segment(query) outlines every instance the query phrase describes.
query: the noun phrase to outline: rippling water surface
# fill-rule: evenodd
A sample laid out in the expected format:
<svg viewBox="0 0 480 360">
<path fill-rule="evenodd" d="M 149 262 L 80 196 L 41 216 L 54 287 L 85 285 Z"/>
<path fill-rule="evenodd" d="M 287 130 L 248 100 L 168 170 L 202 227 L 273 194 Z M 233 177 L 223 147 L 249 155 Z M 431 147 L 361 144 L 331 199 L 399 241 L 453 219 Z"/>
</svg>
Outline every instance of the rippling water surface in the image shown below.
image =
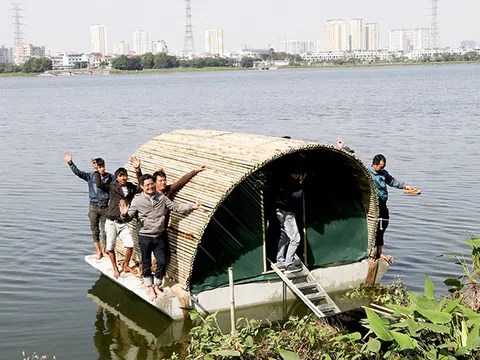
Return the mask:
<svg viewBox="0 0 480 360">
<path fill-rule="evenodd" d="M 157 75 L 50 78 L 0 78 L 0 217 L 3 230 L 0 245 L 0 358 L 20 360 L 22 350 L 75 359 L 111 358 L 113 353 L 122 358 L 146 358 L 152 340 L 160 342 L 165 335 L 181 338 L 187 335 L 181 325 L 173 325 L 165 318 L 101 277 L 82 258 L 93 251 L 87 215 L 88 196 L 86 184 L 72 174 L 62 157 L 64 151 L 69 150 L 80 169 L 90 170 L 89 157 L 103 156 L 110 171 L 126 163 L 128 158 L 139 146 L 159 133 L 186 128 L 204 128 L 278 136 L 289 135 L 296 138 L 333 144 L 340 135 L 368 165 L 375 153 L 385 153 L 389 171 L 396 177 L 423 190 L 420 197 L 409 197 L 394 189 L 390 191 L 389 204 L 392 220 L 386 236 L 386 252 L 395 256 L 396 264 L 386 277 L 386 282 L 400 274 L 411 289 L 420 291 L 427 273 L 441 289 L 443 278 L 460 272 L 454 265 L 438 257 L 442 253 L 469 253 L 463 242 L 470 234 L 479 234 L 477 204 L 480 191 L 478 187 L 480 119 L 480 66 L 475 65 L 277 71 L 265 72 L 187 73 Z"/>
</svg>

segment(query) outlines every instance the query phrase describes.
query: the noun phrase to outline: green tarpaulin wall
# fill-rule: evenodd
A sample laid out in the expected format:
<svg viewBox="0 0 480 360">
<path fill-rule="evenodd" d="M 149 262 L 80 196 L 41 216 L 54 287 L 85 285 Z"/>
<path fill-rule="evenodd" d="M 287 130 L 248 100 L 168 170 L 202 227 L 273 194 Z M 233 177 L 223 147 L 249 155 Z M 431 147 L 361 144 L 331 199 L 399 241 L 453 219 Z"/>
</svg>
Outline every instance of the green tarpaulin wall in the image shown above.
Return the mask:
<svg viewBox="0 0 480 360">
<path fill-rule="evenodd" d="M 264 272 L 264 230 L 267 226 L 268 213 L 268 177 L 262 176 L 266 173 L 272 174 L 294 168 L 307 174 L 304 184 L 304 203 L 306 226 L 306 246 L 302 243 L 296 253 L 305 261 L 304 254 L 306 249 L 307 264 L 311 268 L 353 263 L 366 257 L 368 250 L 368 235 L 367 214 L 368 208 L 363 200 L 371 195 L 362 193 L 368 187 L 359 172 L 352 172 L 355 160 L 324 149 L 316 149 L 302 153 L 300 158 L 295 154 L 277 159 L 243 181 L 230 193 L 214 214 L 202 238 L 195 261 L 191 281 L 191 289 L 194 293 L 228 284 L 228 267 L 234 267 L 234 278 L 236 283 L 264 280 L 278 277 L 274 274 Z M 278 237 L 274 232 L 265 231 L 267 257 L 274 262 Z M 302 219 L 298 225 L 303 235 Z"/>
</svg>

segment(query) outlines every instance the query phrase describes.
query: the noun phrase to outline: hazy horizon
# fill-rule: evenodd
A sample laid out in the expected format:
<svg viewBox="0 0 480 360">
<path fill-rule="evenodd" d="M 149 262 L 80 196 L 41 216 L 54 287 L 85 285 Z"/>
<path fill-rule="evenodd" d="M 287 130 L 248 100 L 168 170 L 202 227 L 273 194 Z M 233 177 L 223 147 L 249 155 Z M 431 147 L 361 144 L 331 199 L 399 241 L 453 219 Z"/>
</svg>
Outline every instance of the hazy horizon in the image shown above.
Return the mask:
<svg viewBox="0 0 480 360">
<path fill-rule="evenodd" d="M 321 0 L 298 0 L 294 2 L 282 0 L 265 0 L 261 2 L 248 0 L 236 4 L 218 0 L 192 0 L 192 22 L 197 53 L 205 51 L 204 34 L 205 29 L 221 28 L 224 32 L 225 51 L 230 52 L 238 49 L 245 45 L 258 48 L 270 46 L 279 49 L 282 39 L 323 41 L 323 27 L 326 20 L 337 18 L 344 19 L 361 18 L 368 22 L 377 22 L 380 26 L 380 39 L 382 46 L 388 46 L 388 34 L 390 29 L 430 27 L 430 1 L 406 0 L 396 3 L 377 0 L 338 0 L 334 2 Z M 113 51 L 113 46 L 123 40 L 132 46 L 134 30 L 145 29 L 152 33 L 152 40 L 165 40 L 171 52 L 177 52 L 183 48 L 185 25 L 185 2 L 180 0 L 170 3 L 147 0 L 133 6 L 127 6 L 126 2 L 108 0 L 100 1 L 84 0 L 77 5 L 56 0 L 18 0 L 24 9 L 24 42 L 36 45 L 45 45 L 47 51 L 54 53 L 64 51 L 90 52 L 90 24 L 103 24 L 107 26 L 108 53 Z M 439 21 L 442 46 L 458 46 L 462 40 L 480 41 L 480 28 L 475 20 L 480 10 L 480 1 L 466 0 L 457 3 L 440 0 L 439 5 Z M 6 0 L 0 0 L 0 44 L 13 45 L 12 4 Z"/>
</svg>

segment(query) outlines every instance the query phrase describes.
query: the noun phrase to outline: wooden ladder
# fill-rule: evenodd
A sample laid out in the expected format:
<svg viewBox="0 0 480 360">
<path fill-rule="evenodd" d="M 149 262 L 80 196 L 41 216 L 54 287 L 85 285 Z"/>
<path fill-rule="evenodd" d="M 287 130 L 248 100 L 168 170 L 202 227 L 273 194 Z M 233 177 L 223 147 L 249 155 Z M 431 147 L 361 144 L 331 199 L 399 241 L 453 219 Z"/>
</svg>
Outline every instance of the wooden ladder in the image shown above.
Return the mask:
<svg viewBox="0 0 480 360">
<path fill-rule="evenodd" d="M 326 315 L 335 314 L 340 312 L 339 308 L 326 292 L 321 285 L 297 256 L 295 256 L 295 264 L 300 265 L 301 263 L 302 270 L 297 272 L 289 273 L 284 273 L 283 269 L 278 268 L 275 263 L 271 262 L 271 266 L 284 283 L 299 299 L 303 301 L 312 312 L 319 318 L 325 317 Z M 315 303 L 321 303 L 316 305 Z"/>
</svg>

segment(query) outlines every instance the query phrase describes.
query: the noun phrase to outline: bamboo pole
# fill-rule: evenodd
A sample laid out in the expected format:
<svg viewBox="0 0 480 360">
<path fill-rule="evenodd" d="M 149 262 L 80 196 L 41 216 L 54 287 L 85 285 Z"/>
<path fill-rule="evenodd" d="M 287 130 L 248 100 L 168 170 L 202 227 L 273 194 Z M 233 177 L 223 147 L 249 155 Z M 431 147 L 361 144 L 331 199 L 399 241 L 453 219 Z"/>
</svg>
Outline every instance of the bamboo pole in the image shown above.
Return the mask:
<svg viewBox="0 0 480 360">
<path fill-rule="evenodd" d="M 230 293 L 230 299 L 231 297 L 230 305 L 230 309 L 231 329 L 231 333 L 234 334 L 236 329 L 235 312 L 235 303 L 234 288 L 233 271 L 233 267 L 229 267 L 228 270 L 229 277 Z"/>
</svg>

